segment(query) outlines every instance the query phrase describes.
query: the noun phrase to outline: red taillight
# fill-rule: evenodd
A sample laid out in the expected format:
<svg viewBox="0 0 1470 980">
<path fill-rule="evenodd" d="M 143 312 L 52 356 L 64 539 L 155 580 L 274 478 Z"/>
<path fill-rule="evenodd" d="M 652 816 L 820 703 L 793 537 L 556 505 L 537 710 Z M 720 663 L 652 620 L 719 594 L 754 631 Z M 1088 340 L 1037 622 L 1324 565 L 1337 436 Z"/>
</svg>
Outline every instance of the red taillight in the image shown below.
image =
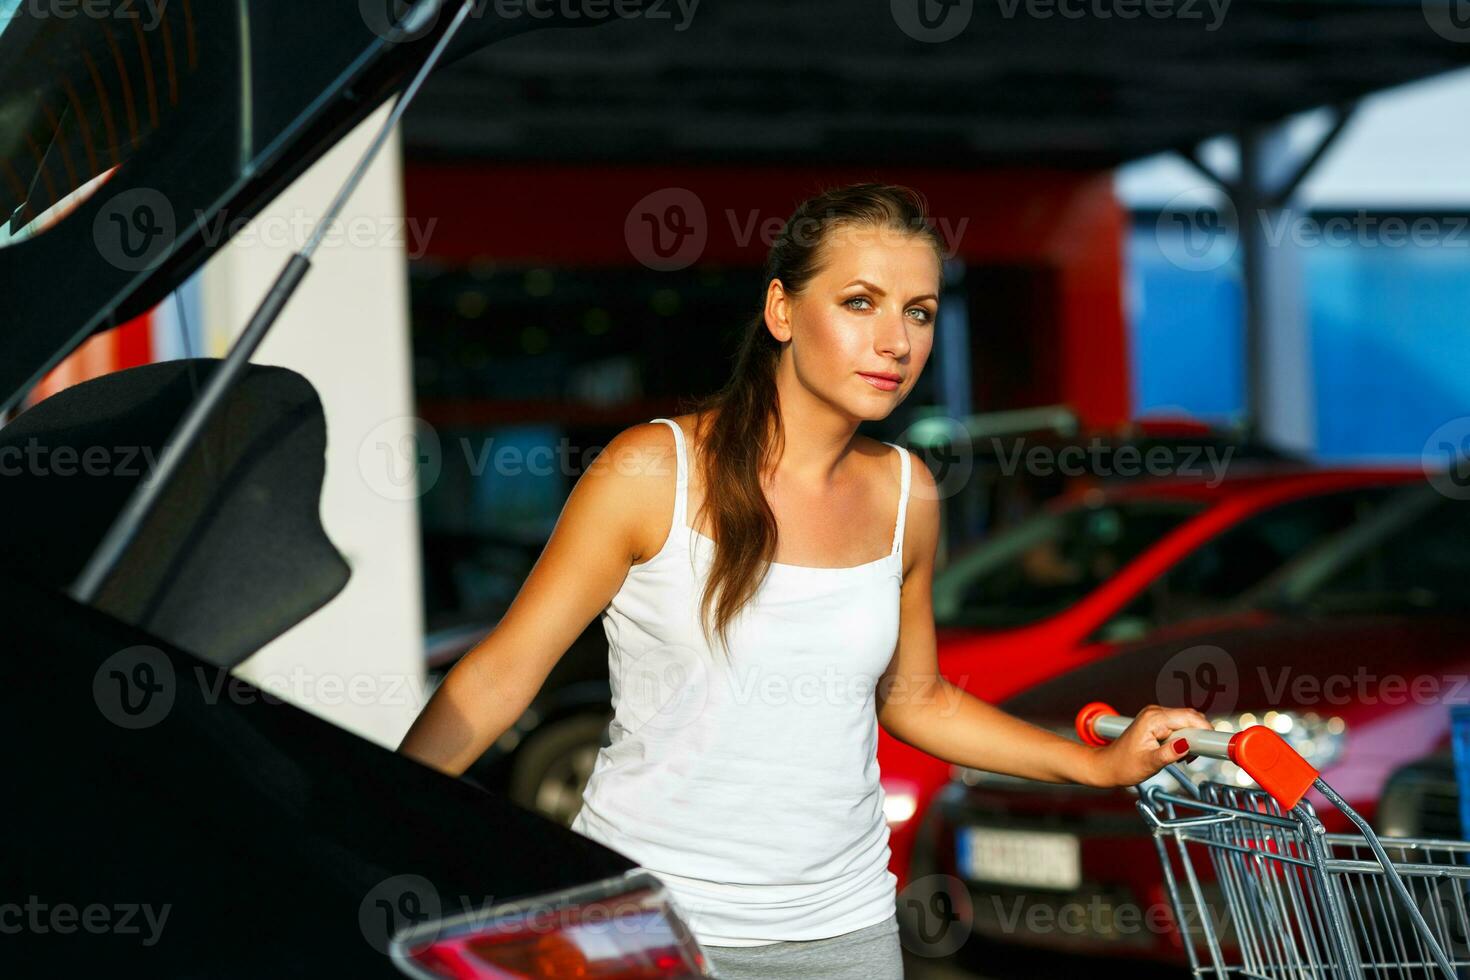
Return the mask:
<svg viewBox="0 0 1470 980">
<path fill-rule="evenodd" d="M 532 899 L 499 905 L 418 926 L 395 937 L 390 948 L 394 961 L 409 976 L 439 980 L 669 980 L 708 976 L 703 954 L 668 899 L 660 881 L 641 869 L 619 878 Z"/>
</svg>

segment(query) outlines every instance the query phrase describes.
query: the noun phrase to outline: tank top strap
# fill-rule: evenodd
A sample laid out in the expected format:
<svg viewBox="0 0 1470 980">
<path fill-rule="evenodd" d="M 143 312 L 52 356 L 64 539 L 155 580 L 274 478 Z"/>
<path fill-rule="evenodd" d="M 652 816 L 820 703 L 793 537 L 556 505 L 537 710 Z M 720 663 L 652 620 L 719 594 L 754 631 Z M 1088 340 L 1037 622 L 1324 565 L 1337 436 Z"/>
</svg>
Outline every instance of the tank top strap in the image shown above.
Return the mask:
<svg viewBox="0 0 1470 980">
<path fill-rule="evenodd" d="M 689 477 L 688 458 L 683 430 L 677 422 L 668 418 L 656 418 L 649 421 L 667 423 L 674 433 L 676 453 L 676 489 L 673 520 L 673 527 L 687 526 L 686 512 Z"/>
<path fill-rule="evenodd" d="M 911 472 L 910 455 L 906 447 L 890 442 L 885 442 L 898 451 L 901 462 L 901 484 L 896 524 L 891 553 L 896 554 L 901 557 L 907 507 L 911 483 Z"/>
</svg>

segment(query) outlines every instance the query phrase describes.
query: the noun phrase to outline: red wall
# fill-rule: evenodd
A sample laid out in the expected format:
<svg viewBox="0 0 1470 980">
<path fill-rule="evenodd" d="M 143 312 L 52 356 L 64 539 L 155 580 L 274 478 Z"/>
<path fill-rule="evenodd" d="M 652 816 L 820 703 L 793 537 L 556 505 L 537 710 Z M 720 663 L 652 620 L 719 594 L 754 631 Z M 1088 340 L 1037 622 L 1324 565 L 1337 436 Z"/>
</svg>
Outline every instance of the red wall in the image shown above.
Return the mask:
<svg viewBox="0 0 1470 980">
<path fill-rule="evenodd" d="M 934 222 L 966 264 L 1031 265 L 1053 272 L 1060 292 L 1048 330 L 1060 339 L 1037 375 L 1060 379 L 1060 393 L 1088 425 L 1108 426 L 1125 421 L 1130 415 L 1126 341 L 1121 298 L 1124 217 L 1105 174 L 1028 171 L 961 172 L 924 169 L 590 167 L 531 165 L 409 165 L 405 171 L 409 248 L 454 265 L 475 259 L 570 266 L 626 266 L 680 267 L 692 263 L 760 265 L 772 235 L 799 200 L 827 186 L 871 179 L 906 184 L 925 193 Z M 674 254 L 666 258 L 649 247 L 650 228 L 661 224 Z M 686 234 L 673 235 L 673 223 Z"/>
</svg>

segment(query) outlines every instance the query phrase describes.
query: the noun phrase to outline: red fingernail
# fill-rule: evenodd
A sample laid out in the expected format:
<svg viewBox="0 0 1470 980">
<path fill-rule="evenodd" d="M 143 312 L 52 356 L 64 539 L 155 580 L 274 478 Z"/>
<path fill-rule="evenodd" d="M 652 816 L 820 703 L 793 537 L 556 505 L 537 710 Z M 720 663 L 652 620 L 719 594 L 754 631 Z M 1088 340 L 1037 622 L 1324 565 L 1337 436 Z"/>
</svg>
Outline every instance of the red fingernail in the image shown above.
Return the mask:
<svg viewBox="0 0 1470 980">
<path fill-rule="evenodd" d="M 1189 747 L 1188 741 L 1183 738 L 1179 738 L 1173 745 L 1174 751 L 1181 753 L 1185 752 Z"/>
</svg>

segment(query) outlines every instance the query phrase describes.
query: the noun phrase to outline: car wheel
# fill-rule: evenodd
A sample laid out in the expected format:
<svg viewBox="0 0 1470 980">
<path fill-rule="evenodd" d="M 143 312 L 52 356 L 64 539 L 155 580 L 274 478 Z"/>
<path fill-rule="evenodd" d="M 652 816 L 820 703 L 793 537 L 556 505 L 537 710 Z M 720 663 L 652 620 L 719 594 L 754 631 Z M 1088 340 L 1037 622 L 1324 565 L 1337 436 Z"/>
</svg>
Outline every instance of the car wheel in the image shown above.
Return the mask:
<svg viewBox="0 0 1470 980">
<path fill-rule="evenodd" d="M 605 715 L 582 715 L 553 723 L 530 737 L 516 754 L 510 781 L 510 795 L 513 801 L 568 826 L 581 808 L 583 792 L 596 760 L 608 720 Z"/>
</svg>

